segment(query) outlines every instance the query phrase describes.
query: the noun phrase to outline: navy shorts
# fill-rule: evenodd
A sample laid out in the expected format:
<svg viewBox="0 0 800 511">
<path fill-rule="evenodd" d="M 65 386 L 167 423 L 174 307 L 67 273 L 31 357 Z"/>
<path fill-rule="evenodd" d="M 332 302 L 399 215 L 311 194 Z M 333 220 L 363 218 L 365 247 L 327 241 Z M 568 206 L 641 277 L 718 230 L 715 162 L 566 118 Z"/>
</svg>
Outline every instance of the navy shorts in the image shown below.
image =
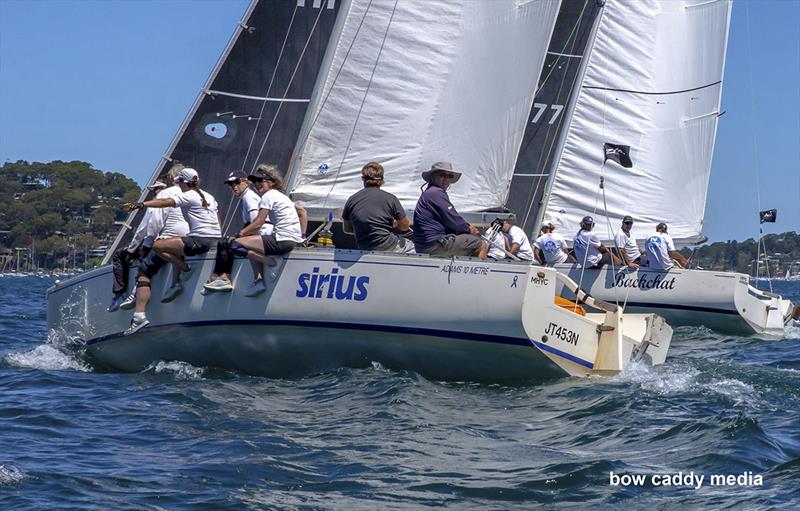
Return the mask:
<svg viewBox="0 0 800 511">
<path fill-rule="evenodd" d="M 146 277 L 151 280 L 167 262 L 158 255 L 155 250 L 150 250 L 145 257 L 139 260 L 138 267 L 137 277 Z"/>
<path fill-rule="evenodd" d="M 281 255 L 287 253 L 297 246 L 299 246 L 299 243 L 289 240 L 279 241 L 275 239 L 274 235 L 271 234 L 267 235 L 262 235 L 261 237 L 264 249 L 264 255 Z"/>
<path fill-rule="evenodd" d="M 204 237 L 186 236 L 181 238 L 184 245 L 184 254 L 187 256 L 192 256 L 207 253 L 211 248 L 215 246 L 219 240 L 218 238 Z"/>
</svg>

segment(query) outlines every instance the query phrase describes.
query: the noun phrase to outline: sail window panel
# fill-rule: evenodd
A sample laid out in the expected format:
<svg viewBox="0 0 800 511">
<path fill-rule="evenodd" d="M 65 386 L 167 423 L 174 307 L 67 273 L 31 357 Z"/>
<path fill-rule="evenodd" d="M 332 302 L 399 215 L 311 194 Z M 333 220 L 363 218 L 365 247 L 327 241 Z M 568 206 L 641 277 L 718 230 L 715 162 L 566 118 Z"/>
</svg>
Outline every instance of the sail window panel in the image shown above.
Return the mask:
<svg viewBox="0 0 800 511">
<path fill-rule="evenodd" d="M 406 209 L 412 209 L 419 195 L 420 173 L 436 161 L 449 160 L 464 174 L 449 194 L 460 211 L 477 211 L 503 205 L 559 2 L 537 0 L 519 5 L 513 1 L 462 1 L 402 2 L 354 0 L 351 4 L 326 77 L 305 145 L 297 161 L 298 172 L 292 193 L 308 207 L 340 208 L 348 197 L 363 187 L 359 171 L 366 162 L 378 159 L 386 169 L 386 190 L 397 195 Z"/>
</svg>

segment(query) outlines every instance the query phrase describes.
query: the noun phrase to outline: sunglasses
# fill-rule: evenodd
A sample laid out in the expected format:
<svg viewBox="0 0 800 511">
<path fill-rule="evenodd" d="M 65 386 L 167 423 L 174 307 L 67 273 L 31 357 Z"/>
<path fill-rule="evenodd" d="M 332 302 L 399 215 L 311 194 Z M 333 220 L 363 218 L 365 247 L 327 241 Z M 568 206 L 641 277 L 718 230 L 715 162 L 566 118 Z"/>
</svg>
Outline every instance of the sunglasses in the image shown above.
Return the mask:
<svg viewBox="0 0 800 511">
<path fill-rule="evenodd" d="M 624 224 L 622 225 L 631 225 L 634 223 L 631 221 L 627 221 L 622 223 Z"/>
<path fill-rule="evenodd" d="M 238 180 L 226 182 L 226 185 L 233 187 L 241 183 L 243 181 L 236 179 Z"/>
<path fill-rule="evenodd" d="M 256 184 L 262 183 L 262 182 L 266 180 L 263 178 L 261 178 L 250 176 L 248 179 L 252 182 Z"/>
<path fill-rule="evenodd" d="M 449 173 L 441 173 L 441 176 L 448 179 L 453 179 L 457 176 L 455 174 Z"/>
</svg>

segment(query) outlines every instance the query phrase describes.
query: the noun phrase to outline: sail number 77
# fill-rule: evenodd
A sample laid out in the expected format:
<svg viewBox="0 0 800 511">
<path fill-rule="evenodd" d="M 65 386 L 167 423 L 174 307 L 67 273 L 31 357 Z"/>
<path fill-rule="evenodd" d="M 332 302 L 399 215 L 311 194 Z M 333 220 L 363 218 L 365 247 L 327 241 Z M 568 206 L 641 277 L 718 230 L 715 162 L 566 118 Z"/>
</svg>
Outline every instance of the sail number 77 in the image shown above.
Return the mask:
<svg viewBox="0 0 800 511">
<path fill-rule="evenodd" d="M 548 124 L 552 125 L 556 120 L 560 114 L 564 107 L 564 105 L 555 104 L 549 105 L 542 103 L 534 103 L 534 108 L 537 110 L 531 122 L 533 123 L 537 123 L 548 108 L 553 111 L 553 112 L 549 119 Z"/>
</svg>

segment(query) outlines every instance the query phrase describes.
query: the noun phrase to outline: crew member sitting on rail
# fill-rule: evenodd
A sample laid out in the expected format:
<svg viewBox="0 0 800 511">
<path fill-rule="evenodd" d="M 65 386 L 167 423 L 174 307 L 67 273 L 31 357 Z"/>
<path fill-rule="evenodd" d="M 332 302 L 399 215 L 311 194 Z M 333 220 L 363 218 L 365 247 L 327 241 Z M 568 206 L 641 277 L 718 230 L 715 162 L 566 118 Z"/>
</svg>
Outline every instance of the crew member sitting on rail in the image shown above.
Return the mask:
<svg viewBox="0 0 800 511">
<path fill-rule="evenodd" d="M 621 259 L 626 266 L 631 269 L 638 269 L 643 258 L 635 239 L 630 232 L 633 225 L 633 220 L 631 216 L 625 215 L 622 220 L 622 226 L 621 231 L 616 235 L 615 240 L 616 248 Z"/>
<path fill-rule="evenodd" d="M 414 214 L 414 244 L 417 252 L 435 255 L 456 256 L 474 256 L 486 258 L 488 250 L 488 243 L 479 237 L 477 227 L 468 223 L 459 215 L 450 201 L 446 190 L 460 179 L 462 173 L 454 171 L 450 162 L 437 162 L 430 169 L 421 174 L 427 185 L 417 203 Z"/>
<path fill-rule="evenodd" d="M 508 216 L 503 222 L 503 230 L 506 234 L 506 250 L 521 259 L 527 261 L 532 261 L 534 256 L 530 242 L 523 229 L 514 225 L 514 216 Z"/>
<path fill-rule="evenodd" d="M 126 204 L 130 210 L 144 208 L 180 208 L 189 225 L 188 235 L 182 237 L 178 236 L 158 240 L 154 243 L 153 252 L 173 265 L 173 284 L 167 291 L 161 301 L 166 303 L 175 299 L 183 290 L 180 280 L 187 280 L 196 266 L 185 263 L 185 257 L 206 253 L 215 244 L 221 236 L 217 202 L 213 196 L 200 188 L 200 178 L 193 168 L 183 168 L 175 179 L 182 192 L 169 198 L 158 198 L 149 201 Z M 124 334 L 129 335 L 136 332 L 149 324 L 145 312 L 151 296 L 150 289 L 150 277 L 141 273 L 137 278 L 136 305 L 134 316 L 130 327 Z"/>
<path fill-rule="evenodd" d="M 584 216 L 580 224 L 581 229 L 576 234 L 573 239 L 573 246 L 577 262 L 587 268 L 598 269 L 606 264 L 621 265 L 621 260 L 612 254 L 608 248 L 603 245 L 595 234 L 591 232 L 594 226 L 594 222 L 592 216 Z"/>
<path fill-rule="evenodd" d="M 242 221 L 242 227 L 246 227 L 256 219 L 259 210 L 260 196 L 250 187 L 251 183 L 243 173 L 231 172 L 224 182 L 231 190 L 234 196 L 240 198 Z M 228 263 L 227 259 L 234 257 L 230 249 L 230 239 L 219 240 L 217 246 L 215 263 L 213 271 L 208 280 L 203 287 L 210 290 L 233 290 L 230 275 L 223 270 L 232 267 L 232 263 Z"/>
<path fill-rule="evenodd" d="M 138 266 L 136 282 L 142 274 L 150 281 L 167 262 L 151 249 L 155 240 L 186 236 L 189 232 L 189 226 L 179 208 L 153 208 L 146 211 L 137 232 L 144 227 L 144 234 L 146 239 L 151 238 L 148 250 L 141 255 Z M 154 198 L 159 199 L 170 198 L 181 193 L 181 188 L 175 183 L 175 179 L 186 166 L 176 162 L 162 178 L 167 187 L 158 192 Z M 134 308 L 136 303 L 136 286 L 133 291 L 119 304 L 119 308 L 125 310 Z M 137 234 L 133 234 L 135 242 Z"/>
<path fill-rule="evenodd" d="M 684 268 L 689 266 L 689 261 L 679 252 L 675 248 L 674 243 L 671 237 L 667 232 L 667 225 L 662 222 L 657 225 L 655 234 L 651 235 L 646 241 L 645 245 L 645 249 L 648 261 L 648 266 L 653 269 L 667 270 L 673 267 L 676 260 Z"/>
<path fill-rule="evenodd" d="M 393 229 L 404 233 L 409 232 L 410 222 L 400 202 L 396 196 L 380 189 L 384 182 L 384 170 L 381 164 L 376 162 L 368 162 L 361 171 L 364 188 L 349 197 L 342 211 L 343 231 L 349 234 L 355 234 L 356 242 L 359 249 L 403 253 L 414 253 L 413 243 L 404 237 L 394 234 Z"/>
<path fill-rule="evenodd" d="M 257 216 L 249 225 L 240 230 L 235 240 L 230 243 L 230 249 L 235 255 L 248 258 L 253 268 L 254 280 L 245 292 L 245 296 L 255 296 L 266 290 L 261 265 L 275 266 L 276 262 L 269 255 L 283 255 L 302 243 L 302 231 L 301 222 L 294 204 L 282 191 L 282 183 L 276 166 L 260 164 L 248 177 L 262 195 Z M 234 260 L 228 259 L 226 267 L 217 269 L 222 273 L 230 274 Z M 263 229 L 268 218 L 271 225 L 271 232 L 266 235 Z M 232 288 L 220 289 L 230 291 Z"/>
<path fill-rule="evenodd" d="M 538 259 L 541 257 L 546 265 L 553 266 L 553 265 L 568 262 L 576 262 L 568 253 L 568 248 L 565 240 L 563 236 L 555 232 L 555 225 L 551 222 L 545 222 L 542 228 L 542 234 L 534 243 L 534 248 Z"/>
</svg>

